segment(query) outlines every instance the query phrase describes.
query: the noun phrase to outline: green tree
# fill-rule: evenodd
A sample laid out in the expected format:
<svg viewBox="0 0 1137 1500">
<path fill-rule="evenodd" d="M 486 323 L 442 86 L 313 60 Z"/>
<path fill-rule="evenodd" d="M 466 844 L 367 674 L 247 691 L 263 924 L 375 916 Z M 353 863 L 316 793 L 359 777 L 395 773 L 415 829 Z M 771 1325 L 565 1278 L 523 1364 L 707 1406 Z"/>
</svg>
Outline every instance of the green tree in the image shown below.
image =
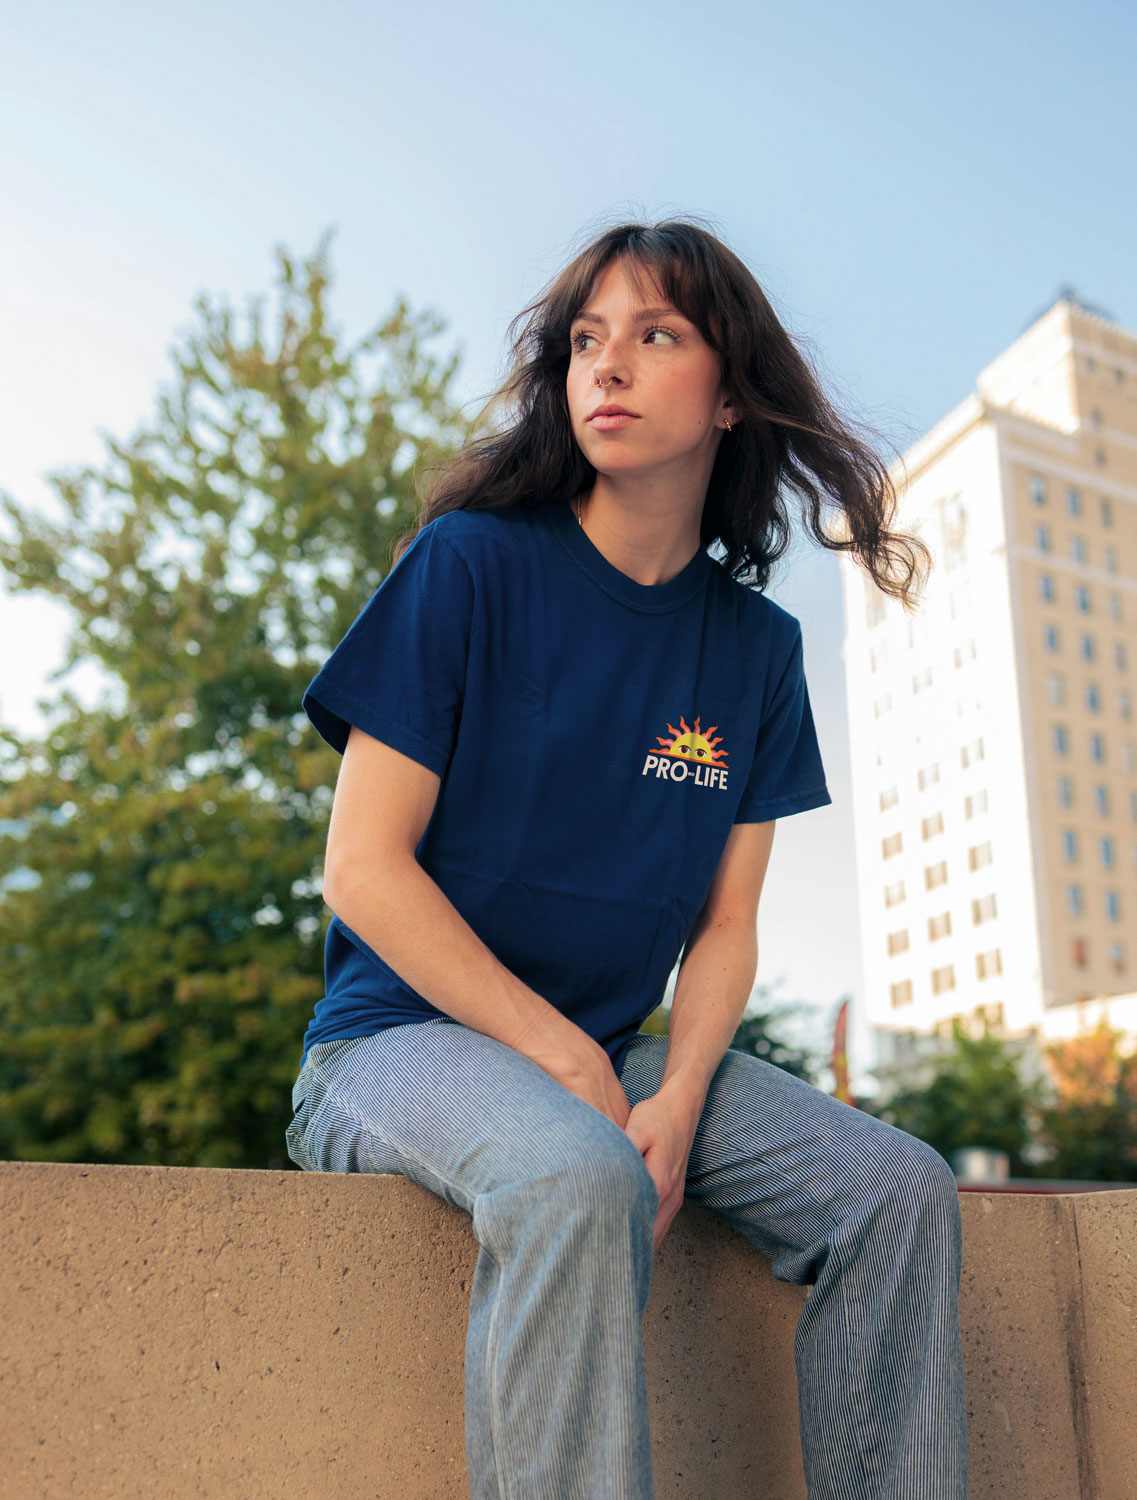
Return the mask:
<svg viewBox="0 0 1137 1500">
<path fill-rule="evenodd" d="M 952 1048 L 929 1061 L 927 1077 L 890 1091 L 885 1098 L 860 1105 L 865 1111 L 930 1144 L 946 1158 L 955 1150 L 969 1146 L 982 1146 L 1008 1153 L 1011 1175 L 1031 1175 L 1031 1168 L 1022 1155 L 1031 1138 L 1031 1116 L 1044 1097 L 1038 1081 L 1023 1081 L 1017 1051 L 985 1022 L 983 1035 L 969 1035 L 958 1018 L 952 1018 Z"/>
<path fill-rule="evenodd" d="M 417 476 L 472 435 L 449 393 L 458 356 L 439 361 L 423 346 L 446 326 L 432 312 L 412 315 L 402 297 L 378 326 L 349 348 L 328 321 L 327 234 L 302 266 L 279 248 L 273 328 L 266 327 L 263 296 L 250 299 L 243 325 L 226 302 L 196 298 L 197 324 L 172 352 L 176 382 L 159 393 L 155 415 L 127 444 L 108 437 L 106 464 L 48 476 L 61 515 L 52 519 L 0 494 L 0 562 L 12 590 L 42 591 L 64 603 L 73 618 L 62 675 L 83 658 L 101 663 L 113 688 L 90 710 L 64 689 L 36 742 L 0 727 L 0 964 L 5 1045 L 0 1063 L 0 1155 L 16 1158 L 234 1166 L 280 1165 L 302 1032 L 322 985 L 322 943 L 328 915 L 318 892 L 337 755 L 313 733 L 299 707 L 303 689 L 386 573 L 394 539 L 414 517 Z"/>
</svg>

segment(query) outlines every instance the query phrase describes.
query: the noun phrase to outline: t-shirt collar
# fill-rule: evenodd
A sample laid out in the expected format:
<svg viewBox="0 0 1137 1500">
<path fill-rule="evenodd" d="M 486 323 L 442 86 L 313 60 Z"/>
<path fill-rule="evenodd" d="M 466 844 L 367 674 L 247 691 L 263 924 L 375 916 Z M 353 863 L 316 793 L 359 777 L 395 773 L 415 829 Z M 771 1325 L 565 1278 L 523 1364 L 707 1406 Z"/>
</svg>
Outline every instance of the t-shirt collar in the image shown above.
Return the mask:
<svg viewBox="0 0 1137 1500">
<path fill-rule="evenodd" d="M 543 506 L 541 511 L 564 546 L 586 573 L 609 595 L 632 608 L 649 611 L 672 609 L 690 599 L 704 587 L 713 563 L 708 551 L 702 546 L 679 573 L 665 583 L 650 585 L 640 583 L 613 565 L 595 545 L 579 523 L 571 503 L 566 501 Z"/>
</svg>

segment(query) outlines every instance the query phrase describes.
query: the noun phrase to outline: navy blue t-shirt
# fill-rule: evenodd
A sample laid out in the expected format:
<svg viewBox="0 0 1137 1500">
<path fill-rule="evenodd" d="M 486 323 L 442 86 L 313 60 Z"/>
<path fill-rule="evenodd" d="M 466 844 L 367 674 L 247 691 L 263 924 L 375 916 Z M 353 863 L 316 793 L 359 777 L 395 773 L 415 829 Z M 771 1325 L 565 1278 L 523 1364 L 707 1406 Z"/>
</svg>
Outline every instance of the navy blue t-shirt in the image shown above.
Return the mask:
<svg viewBox="0 0 1137 1500">
<path fill-rule="evenodd" d="M 709 889 L 732 824 L 775 819 L 830 803 L 806 686 L 799 621 L 770 599 L 738 582 L 704 549 L 667 583 L 643 585 L 611 564 L 581 529 L 570 504 L 445 513 L 421 529 L 303 694 L 302 706 L 321 736 L 342 754 L 352 724 L 440 775 L 438 800 L 415 856 L 500 963 L 604 1046 L 619 1077 L 632 1037 L 658 1003 Z M 304 1036 L 302 1058 L 315 1042 L 375 1034 L 388 1026 L 443 1017 L 337 915 L 326 933 L 324 995 Z"/>
</svg>

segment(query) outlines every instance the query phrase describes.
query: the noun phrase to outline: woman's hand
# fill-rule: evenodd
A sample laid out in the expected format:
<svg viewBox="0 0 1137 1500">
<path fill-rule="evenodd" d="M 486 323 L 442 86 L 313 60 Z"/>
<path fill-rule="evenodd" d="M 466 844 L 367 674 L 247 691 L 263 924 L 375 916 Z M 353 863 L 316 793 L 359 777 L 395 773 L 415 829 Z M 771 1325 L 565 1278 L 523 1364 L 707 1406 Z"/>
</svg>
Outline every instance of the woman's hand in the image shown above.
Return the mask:
<svg viewBox="0 0 1137 1500">
<path fill-rule="evenodd" d="M 556 1033 L 524 1039 L 515 1045 L 566 1088 L 624 1129 L 630 1115 L 629 1101 L 607 1053 L 601 1045 L 573 1024 L 567 1023 L 564 1029 Z"/>
<path fill-rule="evenodd" d="M 653 1250 L 657 1252 L 672 1221 L 683 1202 L 687 1167 L 699 1116 L 669 1097 L 659 1093 L 632 1106 L 624 1131 L 640 1151 L 659 1192 L 659 1205 L 653 1232 Z"/>
</svg>

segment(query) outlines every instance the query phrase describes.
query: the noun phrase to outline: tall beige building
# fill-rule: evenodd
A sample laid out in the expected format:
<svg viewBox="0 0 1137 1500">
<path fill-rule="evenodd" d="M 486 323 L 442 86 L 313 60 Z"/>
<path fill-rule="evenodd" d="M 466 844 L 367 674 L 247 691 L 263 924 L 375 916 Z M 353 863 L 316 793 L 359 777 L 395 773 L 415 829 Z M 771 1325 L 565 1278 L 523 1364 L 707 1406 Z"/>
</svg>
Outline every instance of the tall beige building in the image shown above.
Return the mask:
<svg viewBox="0 0 1137 1500">
<path fill-rule="evenodd" d="M 1066 292 L 978 377 L 975 391 L 903 455 L 892 476 L 900 494 L 899 528 L 919 534 L 936 559 L 920 612 L 911 618 L 844 557 L 845 656 L 864 969 L 865 1012 L 883 1072 L 925 1047 L 919 1040 L 983 1009 L 1008 1035 L 1047 1038 L 1078 1032 L 1104 1014 L 1137 1045 L 1137 724 L 1133 707 L 1137 654 L 1137 338 Z"/>
</svg>

